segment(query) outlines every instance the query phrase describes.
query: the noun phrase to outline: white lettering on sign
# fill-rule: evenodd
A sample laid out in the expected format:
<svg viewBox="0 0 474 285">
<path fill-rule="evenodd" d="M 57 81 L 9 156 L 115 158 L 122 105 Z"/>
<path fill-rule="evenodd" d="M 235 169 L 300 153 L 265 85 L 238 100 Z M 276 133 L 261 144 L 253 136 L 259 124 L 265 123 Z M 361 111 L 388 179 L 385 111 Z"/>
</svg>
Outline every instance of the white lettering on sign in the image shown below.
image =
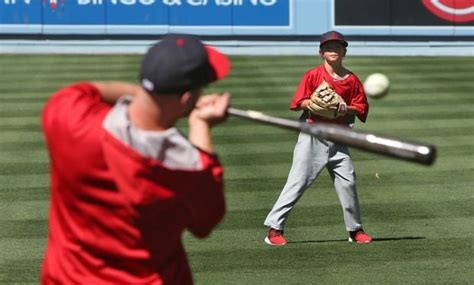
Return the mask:
<svg viewBox="0 0 474 285">
<path fill-rule="evenodd" d="M 174 5 L 179 5 L 183 4 L 181 2 L 181 0 L 163 0 L 163 4 L 171 6 Z"/>
<path fill-rule="evenodd" d="M 9 4 L 16 4 L 16 0 L 4 0 L 4 3 L 8 5 Z M 28 4 L 27 5 L 31 4 L 31 0 L 23 0 L 24 4 Z"/>
<path fill-rule="evenodd" d="M 112 0 L 111 3 L 115 5 L 120 3 L 120 4 L 127 5 L 134 5 L 136 4 L 136 0 L 122 0 L 120 1 L 116 0 Z"/>
<path fill-rule="evenodd" d="M 141 4 L 144 5 L 150 5 L 154 4 L 156 0 L 111 0 L 111 4 L 118 5 L 116 4 L 131 5 Z"/>
<path fill-rule="evenodd" d="M 216 6 L 243 6 L 245 2 L 255 6 L 261 5 L 266 6 L 272 6 L 276 4 L 279 0 L 162 0 L 163 5 L 172 6 L 176 5 L 180 6 L 186 3 L 192 6 L 205 6 L 210 4 L 214 2 Z M 118 5 L 120 4 L 130 6 L 139 4 L 148 6 L 155 4 L 158 0 L 109 0 L 111 5 Z M 81 6 L 88 5 L 103 5 L 108 0 L 77 0 L 77 4 Z M 25 4 L 29 5 L 33 1 L 29 0 L 2 0 L 7 5 L 12 5 L 23 2 Z M 50 4 L 56 4 L 57 0 L 50 0 Z"/>
<path fill-rule="evenodd" d="M 272 6 L 276 4 L 278 0 L 214 0 L 216 6 L 242 6 L 244 5 L 244 1 L 247 1 L 254 6 L 260 5 L 267 6 Z M 189 5 L 196 6 L 204 6 L 210 4 L 211 0 L 188 0 L 186 1 Z M 182 5 L 182 0 L 162 0 L 164 4 L 169 6 L 178 5 L 178 6 Z"/>
<path fill-rule="evenodd" d="M 216 5 L 227 6 L 233 5 L 236 6 L 242 6 L 243 4 L 243 0 L 215 0 L 216 4 Z"/>
<path fill-rule="evenodd" d="M 188 4 L 192 5 L 193 6 L 200 6 L 207 5 L 208 0 L 188 0 Z"/>
<path fill-rule="evenodd" d="M 95 5 L 102 5 L 103 0 L 77 0 L 78 5 L 88 5 L 90 4 Z"/>
<path fill-rule="evenodd" d="M 139 4 L 146 5 L 150 5 L 154 4 L 157 0 L 110 0 L 111 5 L 116 5 L 121 4 L 129 6 Z M 103 0 L 77 0 L 78 5 L 102 5 L 105 1 Z"/>
<path fill-rule="evenodd" d="M 258 5 L 259 3 L 265 6 L 272 6 L 276 4 L 277 2 L 277 0 L 251 0 L 251 3 L 254 5 Z"/>
</svg>

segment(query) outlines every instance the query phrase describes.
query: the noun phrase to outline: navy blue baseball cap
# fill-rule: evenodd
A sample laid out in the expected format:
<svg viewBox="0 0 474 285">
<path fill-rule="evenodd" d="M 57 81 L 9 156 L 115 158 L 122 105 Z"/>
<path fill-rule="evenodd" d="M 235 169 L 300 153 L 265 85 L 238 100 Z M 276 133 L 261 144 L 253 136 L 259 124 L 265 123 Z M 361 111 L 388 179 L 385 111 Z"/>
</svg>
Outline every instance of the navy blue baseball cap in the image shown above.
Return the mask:
<svg viewBox="0 0 474 285">
<path fill-rule="evenodd" d="M 349 46 L 343 35 L 340 33 L 336 31 L 330 31 L 323 34 L 322 35 L 320 39 L 320 48 L 326 43 L 330 41 L 336 41 L 340 43 L 345 47 Z"/>
<path fill-rule="evenodd" d="M 203 87 L 214 81 L 222 79 L 230 72 L 230 63 L 229 58 L 212 47 L 204 45 L 196 36 L 186 34 L 168 34 L 150 48 L 145 55 L 142 62 L 140 73 L 140 81 L 143 88 L 147 91 L 153 94 L 179 94 L 197 88 Z"/>
</svg>

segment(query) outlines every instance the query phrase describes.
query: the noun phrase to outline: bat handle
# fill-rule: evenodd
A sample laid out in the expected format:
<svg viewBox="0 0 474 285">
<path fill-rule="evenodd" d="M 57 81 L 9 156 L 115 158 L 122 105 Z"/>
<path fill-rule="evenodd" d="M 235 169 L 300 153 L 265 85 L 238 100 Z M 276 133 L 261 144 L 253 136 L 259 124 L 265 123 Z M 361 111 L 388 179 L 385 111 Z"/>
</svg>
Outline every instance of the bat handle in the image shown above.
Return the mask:
<svg viewBox="0 0 474 285">
<path fill-rule="evenodd" d="M 294 131 L 300 129 L 302 123 L 298 121 L 294 121 L 282 118 L 275 117 L 269 116 L 260 112 L 251 110 L 243 110 L 231 107 L 228 107 L 227 113 L 232 116 L 238 117 L 244 119 L 250 120 L 265 124 L 277 126 L 283 128 L 289 129 Z"/>
</svg>

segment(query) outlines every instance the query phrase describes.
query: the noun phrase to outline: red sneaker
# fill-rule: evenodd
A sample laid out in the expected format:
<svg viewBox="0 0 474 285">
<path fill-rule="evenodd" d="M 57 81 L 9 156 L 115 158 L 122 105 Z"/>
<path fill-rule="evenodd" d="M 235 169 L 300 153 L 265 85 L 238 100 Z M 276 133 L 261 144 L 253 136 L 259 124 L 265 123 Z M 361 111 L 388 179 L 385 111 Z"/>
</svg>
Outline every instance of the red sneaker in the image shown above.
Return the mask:
<svg viewBox="0 0 474 285">
<path fill-rule="evenodd" d="M 278 230 L 271 228 L 270 229 L 267 235 L 264 240 L 265 242 L 266 243 L 273 246 L 282 246 L 286 244 L 287 244 L 287 240 L 284 238 L 283 234 L 283 230 Z"/>
<path fill-rule="evenodd" d="M 371 236 L 366 233 L 361 229 L 360 230 L 352 232 L 350 232 L 349 242 L 355 242 L 359 244 L 371 243 L 373 239 L 372 238 Z"/>
</svg>

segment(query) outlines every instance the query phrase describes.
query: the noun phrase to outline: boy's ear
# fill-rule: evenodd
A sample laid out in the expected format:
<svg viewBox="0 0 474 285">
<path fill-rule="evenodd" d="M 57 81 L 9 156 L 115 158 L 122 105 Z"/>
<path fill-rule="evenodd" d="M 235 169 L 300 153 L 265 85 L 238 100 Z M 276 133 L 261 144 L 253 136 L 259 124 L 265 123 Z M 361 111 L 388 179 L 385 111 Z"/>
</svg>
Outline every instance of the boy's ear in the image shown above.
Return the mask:
<svg viewBox="0 0 474 285">
<path fill-rule="evenodd" d="M 192 97 L 190 92 L 188 90 L 180 95 L 179 96 L 179 108 L 181 109 L 181 113 L 180 116 L 183 117 L 187 116 L 190 112 L 192 109 L 190 106 L 191 103 L 190 102 Z"/>
<path fill-rule="evenodd" d="M 201 93 L 197 91 L 194 91 L 190 90 L 192 91 L 187 91 L 181 94 L 179 98 L 179 103 L 182 110 L 182 116 L 188 116 L 193 109 L 194 109 L 199 98 Z"/>
<path fill-rule="evenodd" d="M 185 92 L 179 96 L 180 103 L 186 105 L 187 103 L 191 98 L 191 92 L 187 91 Z"/>
</svg>

